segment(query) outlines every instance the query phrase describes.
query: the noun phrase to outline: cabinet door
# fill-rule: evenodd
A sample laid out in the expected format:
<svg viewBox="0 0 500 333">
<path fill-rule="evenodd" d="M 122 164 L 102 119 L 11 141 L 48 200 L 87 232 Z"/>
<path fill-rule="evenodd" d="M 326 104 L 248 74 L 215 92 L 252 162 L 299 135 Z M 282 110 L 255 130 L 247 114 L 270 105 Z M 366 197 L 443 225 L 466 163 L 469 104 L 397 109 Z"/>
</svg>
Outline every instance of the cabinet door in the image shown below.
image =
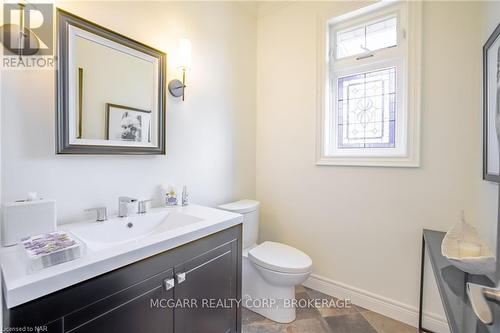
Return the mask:
<svg viewBox="0 0 500 333">
<path fill-rule="evenodd" d="M 237 298 L 238 284 L 237 286 L 238 262 L 237 239 L 194 257 L 175 267 L 176 285 L 174 292 L 176 303 L 184 306 L 177 306 L 174 311 L 175 323 L 175 333 L 228 333 L 237 331 L 237 304 L 233 301 Z"/>
<path fill-rule="evenodd" d="M 173 269 L 165 271 L 112 295 L 64 317 L 64 332 L 87 333 L 139 333 L 143 332 L 154 333 L 173 333 L 173 309 L 167 305 L 173 300 Z"/>
<path fill-rule="evenodd" d="M 64 320 L 61 319 L 54 321 L 45 325 L 38 326 L 34 327 L 34 328 L 33 332 L 38 333 L 62 333 L 64 332 L 63 325 L 63 321 Z"/>
</svg>

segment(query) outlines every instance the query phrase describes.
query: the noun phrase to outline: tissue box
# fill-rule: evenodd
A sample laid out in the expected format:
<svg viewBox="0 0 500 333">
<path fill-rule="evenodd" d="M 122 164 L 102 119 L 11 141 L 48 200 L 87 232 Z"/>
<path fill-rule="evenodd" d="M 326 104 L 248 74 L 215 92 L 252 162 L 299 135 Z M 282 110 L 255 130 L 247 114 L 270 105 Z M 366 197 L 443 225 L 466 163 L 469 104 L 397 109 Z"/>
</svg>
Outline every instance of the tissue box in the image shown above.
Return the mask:
<svg viewBox="0 0 500 333">
<path fill-rule="evenodd" d="M 79 258 L 82 254 L 82 248 L 77 240 L 68 233 L 60 231 L 30 237 L 22 240 L 20 246 L 24 249 L 23 253 L 27 264 L 28 272 L 33 272 L 52 266 Z"/>
<path fill-rule="evenodd" d="M 42 199 L 31 201 L 23 201 L 4 204 L 2 208 L 3 214 L 1 233 L 3 247 L 17 244 L 21 239 L 35 235 L 52 232 L 56 230 L 56 204 L 55 200 Z"/>
</svg>

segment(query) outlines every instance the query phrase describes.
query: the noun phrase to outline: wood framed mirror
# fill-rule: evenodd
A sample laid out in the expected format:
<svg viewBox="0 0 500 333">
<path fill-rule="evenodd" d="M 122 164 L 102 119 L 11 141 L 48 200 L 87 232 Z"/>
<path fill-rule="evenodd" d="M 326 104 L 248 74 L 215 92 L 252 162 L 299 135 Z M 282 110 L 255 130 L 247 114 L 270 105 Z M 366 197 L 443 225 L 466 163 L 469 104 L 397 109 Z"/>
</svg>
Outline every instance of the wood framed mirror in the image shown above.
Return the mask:
<svg viewBox="0 0 500 333">
<path fill-rule="evenodd" d="M 57 47 L 58 66 L 56 74 L 56 119 L 56 149 L 58 154 L 166 154 L 166 115 L 165 106 L 166 54 L 158 50 L 65 11 L 57 9 Z"/>
</svg>

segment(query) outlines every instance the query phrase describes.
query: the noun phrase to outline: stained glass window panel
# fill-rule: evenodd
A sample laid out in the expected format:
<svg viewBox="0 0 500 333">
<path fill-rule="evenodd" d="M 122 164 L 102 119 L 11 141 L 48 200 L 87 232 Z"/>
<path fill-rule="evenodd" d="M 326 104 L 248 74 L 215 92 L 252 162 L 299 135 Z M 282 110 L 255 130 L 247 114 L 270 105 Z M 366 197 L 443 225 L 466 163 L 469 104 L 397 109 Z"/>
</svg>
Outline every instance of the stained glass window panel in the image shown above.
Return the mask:
<svg viewBox="0 0 500 333">
<path fill-rule="evenodd" d="M 385 69 L 351 75 L 344 77 L 338 78 L 338 96 L 337 100 L 338 110 L 337 114 L 338 132 L 338 149 L 355 148 L 395 148 L 396 96 L 396 67 L 391 67 Z"/>
</svg>

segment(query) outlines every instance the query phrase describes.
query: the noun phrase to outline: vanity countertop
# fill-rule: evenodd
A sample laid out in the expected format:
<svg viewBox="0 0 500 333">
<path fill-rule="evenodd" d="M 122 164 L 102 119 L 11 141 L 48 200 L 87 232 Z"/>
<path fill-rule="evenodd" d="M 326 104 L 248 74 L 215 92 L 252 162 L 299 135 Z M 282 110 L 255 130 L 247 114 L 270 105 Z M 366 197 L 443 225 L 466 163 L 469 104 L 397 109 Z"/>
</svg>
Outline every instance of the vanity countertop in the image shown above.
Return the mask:
<svg viewBox="0 0 500 333">
<path fill-rule="evenodd" d="M 154 233 L 109 247 L 98 249 L 88 247 L 81 258 L 27 274 L 27 267 L 22 257 L 18 246 L 0 248 L 0 258 L 3 280 L 3 294 L 6 307 L 11 308 L 86 280 L 146 258 L 242 223 L 242 215 L 198 205 L 190 204 L 190 206 L 152 209 L 152 213 L 164 212 L 169 213 L 180 213 L 199 218 L 199 222 L 190 224 L 162 232 Z M 58 226 L 63 230 L 72 230 L 72 224 Z"/>
</svg>

